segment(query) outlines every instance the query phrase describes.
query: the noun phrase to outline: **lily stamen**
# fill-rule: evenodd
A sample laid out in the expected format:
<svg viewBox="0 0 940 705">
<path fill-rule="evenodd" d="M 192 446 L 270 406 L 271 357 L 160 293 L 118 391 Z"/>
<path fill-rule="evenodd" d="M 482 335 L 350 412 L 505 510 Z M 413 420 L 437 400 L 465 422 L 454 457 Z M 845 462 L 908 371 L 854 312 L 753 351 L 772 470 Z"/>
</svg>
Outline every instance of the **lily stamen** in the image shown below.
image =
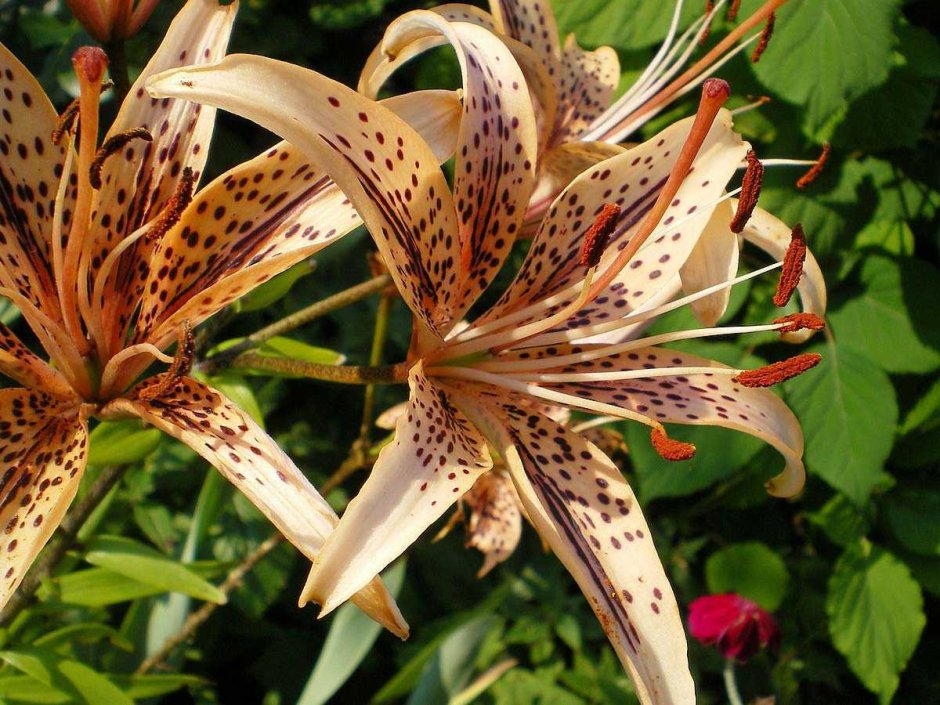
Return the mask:
<svg viewBox="0 0 940 705">
<path fill-rule="evenodd" d="M 80 101 L 76 98 L 69 103 L 59 116 L 55 129 L 51 132 L 51 139 L 54 145 L 59 145 L 66 133 L 71 134 L 80 110 Z"/>
<path fill-rule="evenodd" d="M 153 136 L 148 130 L 142 127 L 138 127 L 108 138 L 98 150 L 89 170 L 89 178 L 92 188 L 98 190 L 102 187 L 101 174 L 105 161 L 120 150 L 133 139 L 141 139 L 147 142 L 153 142 Z"/>
<path fill-rule="evenodd" d="M 740 0 L 732 0 L 727 13 L 726 18 L 729 22 L 734 22 L 737 18 L 739 12 L 740 6 Z"/>
<path fill-rule="evenodd" d="M 731 114 L 735 116 L 757 109 L 773 101 L 769 96 L 761 96 L 752 102 L 731 110 Z"/>
<path fill-rule="evenodd" d="M 584 235 L 584 241 L 580 255 L 580 265 L 593 268 L 597 267 L 604 252 L 609 242 L 610 237 L 616 227 L 618 218 L 622 209 L 616 204 L 606 203 L 603 207 L 593 223 Z"/>
<path fill-rule="evenodd" d="M 729 227 L 732 233 L 740 235 L 757 205 L 762 186 L 764 167 L 753 150 L 749 150 L 746 156 L 747 166 L 742 182 L 742 190 L 737 209 Z"/>
<path fill-rule="evenodd" d="M 802 190 L 806 188 L 815 181 L 824 168 L 830 155 L 831 149 L 830 144 L 827 142 L 822 145 L 822 150 L 818 159 L 813 163 L 811 168 L 797 181 L 796 185 L 798 189 Z"/>
<path fill-rule="evenodd" d="M 688 460 L 692 458 L 696 452 L 696 448 L 693 444 L 680 441 L 668 437 L 663 428 L 652 428 L 650 436 L 651 444 L 656 451 L 664 460 L 676 462 Z"/>
<path fill-rule="evenodd" d="M 743 371 L 732 380 L 746 387 L 760 388 L 773 386 L 793 378 L 818 365 L 822 358 L 818 353 L 805 353 L 753 370 Z"/>
<path fill-rule="evenodd" d="M 789 301 L 797 287 L 802 276 L 807 249 L 804 231 L 801 225 L 797 223 L 791 234 L 791 241 L 784 258 L 781 274 L 773 301 L 776 306 L 781 307 L 785 306 Z"/>
<path fill-rule="evenodd" d="M 150 399 L 159 398 L 166 394 L 178 380 L 189 372 L 195 357 L 195 341 L 189 321 L 185 320 L 178 334 L 178 341 L 177 350 L 169 369 L 165 372 L 155 377 L 156 382 L 143 387 L 137 395 L 139 399 Z"/>
<path fill-rule="evenodd" d="M 766 49 L 773 34 L 775 23 L 775 13 L 772 12 L 767 18 L 766 23 L 751 57 L 752 63 L 757 63 Z"/>
</svg>

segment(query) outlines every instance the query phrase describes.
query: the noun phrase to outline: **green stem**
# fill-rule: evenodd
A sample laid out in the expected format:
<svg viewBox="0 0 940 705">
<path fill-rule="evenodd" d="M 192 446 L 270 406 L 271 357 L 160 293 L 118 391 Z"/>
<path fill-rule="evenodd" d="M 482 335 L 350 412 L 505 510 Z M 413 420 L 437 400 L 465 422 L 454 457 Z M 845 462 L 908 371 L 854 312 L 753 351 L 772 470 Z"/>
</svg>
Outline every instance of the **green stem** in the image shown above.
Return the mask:
<svg viewBox="0 0 940 705">
<path fill-rule="evenodd" d="M 743 701 L 739 692 L 736 680 L 734 663 L 734 659 L 727 659 L 723 672 L 724 682 L 730 705 L 743 705 Z"/>
<path fill-rule="evenodd" d="M 80 530 L 89 517 L 117 483 L 130 466 L 124 465 L 105 467 L 83 497 L 68 513 L 57 529 L 54 543 L 48 547 L 40 560 L 36 562 L 18 589 L 11 597 L 0 617 L 0 626 L 6 626 L 29 604 L 43 581 L 52 576 L 55 569 L 67 552 L 75 543 Z"/>
<path fill-rule="evenodd" d="M 404 363 L 382 366 L 343 366 L 313 363 L 292 359 L 268 357 L 249 352 L 238 356 L 232 363 L 233 368 L 244 367 L 269 371 L 294 376 L 346 384 L 370 385 L 375 384 L 395 384 L 404 382 L 407 377 L 407 367 Z"/>
<path fill-rule="evenodd" d="M 274 337 L 290 331 L 311 321 L 382 291 L 392 283 L 391 276 L 384 274 L 333 295 L 304 308 L 257 331 L 224 351 L 201 363 L 199 367 L 201 371 L 210 374 L 232 364 L 241 355 Z"/>
<path fill-rule="evenodd" d="M 389 295 L 381 295 L 376 315 L 372 345 L 369 361 L 369 366 L 378 367 L 382 361 L 383 350 L 387 335 L 389 318 L 393 298 Z M 358 441 L 363 449 L 369 442 L 370 434 L 375 403 L 375 384 L 368 384 L 365 390 L 362 416 Z"/>
<path fill-rule="evenodd" d="M 104 48 L 109 60 L 109 74 L 114 84 L 113 88 L 115 97 L 115 102 L 118 107 L 122 104 L 130 89 L 130 85 L 126 53 L 125 41 L 121 39 L 114 39 L 106 44 Z"/>
</svg>

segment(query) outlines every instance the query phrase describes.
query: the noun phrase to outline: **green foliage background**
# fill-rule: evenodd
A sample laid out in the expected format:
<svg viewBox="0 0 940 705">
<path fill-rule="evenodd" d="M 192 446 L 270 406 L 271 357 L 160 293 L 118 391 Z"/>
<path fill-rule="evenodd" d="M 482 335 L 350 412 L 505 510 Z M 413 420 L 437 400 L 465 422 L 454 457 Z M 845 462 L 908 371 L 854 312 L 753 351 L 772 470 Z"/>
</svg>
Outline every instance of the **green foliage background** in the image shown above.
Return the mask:
<svg viewBox="0 0 940 705">
<path fill-rule="evenodd" d="M 937 102 L 940 56 L 933 0 L 793 0 L 779 13 L 776 35 L 756 68 L 741 57 L 720 71 L 738 97 L 770 95 L 773 103 L 739 118 L 738 126 L 763 157 L 814 158 L 823 140 L 832 142 L 833 158 L 822 178 L 807 191 L 796 191 L 792 170 L 770 169 L 761 204 L 790 223 L 802 222 L 830 285 L 829 331 L 810 346 L 825 355 L 822 367 L 786 385 L 783 393 L 803 423 L 810 480 L 801 497 L 790 502 L 768 498 L 760 485 L 780 464 L 774 452 L 749 438 L 713 429 L 678 429 L 676 436 L 695 441 L 700 451 L 690 463 L 666 464 L 648 449 L 643 429 L 621 428 L 633 453 L 616 457 L 641 496 L 681 604 L 709 592 L 735 590 L 774 610 L 783 630 L 780 653 L 762 655 L 738 671 L 744 696 L 775 695 L 778 703 L 924 703 L 940 701 L 936 664 L 940 586 L 940 276 L 940 156 Z M 269 705 L 370 702 L 595 705 L 632 702 L 631 688 L 588 607 L 567 574 L 528 529 L 519 552 L 484 580 L 474 578 L 480 559 L 463 548 L 459 530 L 436 544 L 424 538 L 390 577 L 413 632 L 404 645 L 346 610 L 324 621 L 295 605 L 307 566 L 283 545 L 266 557 L 165 667 L 144 678 L 130 674 L 206 600 L 221 600 L 218 586 L 229 571 L 271 534 L 272 528 L 193 453 L 155 431 L 129 424 L 102 426 L 95 433 L 89 483 L 107 465 L 131 464 L 130 471 L 82 529 L 78 543 L 39 592 L 39 600 L 0 634 L 0 703 L 263 703 Z M 305 64 L 350 84 L 387 23 L 402 11 L 429 4 L 418 0 L 244 0 L 232 47 Z M 226 372 L 214 381 L 259 417 L 318 486 L 341 464 L 358 432 L 362 398 L 358 389 Z M 368 277 L 369 236 L 359 231 L 317 257 L 315 273 L 305 264 L 232 311 L 213 339 L 232 339 Z M 559 23 L 587 46 L 614 45 L 621 57 L 626 87 L 664 37 L 672 3 L 655 0 L 555 0 Z M 68 101 L 70 54 L 89 39 L 58 2 L 5 0 L 0 1 L 0 39 L 33 69 L 59 106 Z M 352 306 L 291 334 L 296 340 L 342 352 L 354 363 L 368 358 L 375 300 Z M 221 115 L 210 167 L 215 173 L 262 150 L 273 139 L 247 123 Z M 770 338 L 688 345 L 697 352 L 727 362 L 782 358 L 793 351 Z M 394 89 L 455 85 L 454 61 L 443 51 L 420 62 Z M 690 644 L 702 704 L 725 702 L 719 655 Z M 762 323 L 772 312 L 770 283 L 761 281 L 734 299 L 727 320 Z M 131 63 L 139 68 L 154 49 L 179 2 L 164 0 L 142 34 L 129 43 Z M 396 302 L 384 359 L 402 360 L 410 334 L 407 312 Z M 362 481 L 361 472 L 328 497 L 339 509 Z M 401 389 L 380 389 L 380 409 L 402 398 Z M 683 103 L 645 131 L 690 111 Z M 688 314 L 678 312 L 663 327 L 689 324 Z M 702 10 L 693 1 L 685 11 L 689 20 Z M 742 15 L 758 4 L 745 0 Z"/>
</svg>

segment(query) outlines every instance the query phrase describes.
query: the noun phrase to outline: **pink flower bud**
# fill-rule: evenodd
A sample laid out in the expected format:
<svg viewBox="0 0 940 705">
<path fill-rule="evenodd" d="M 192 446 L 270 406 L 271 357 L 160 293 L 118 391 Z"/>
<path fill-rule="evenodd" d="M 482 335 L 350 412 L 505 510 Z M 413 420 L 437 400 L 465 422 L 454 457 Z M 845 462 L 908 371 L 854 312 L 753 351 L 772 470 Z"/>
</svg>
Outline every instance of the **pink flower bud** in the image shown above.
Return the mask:
<svg viewBox="0 0 940 705">
<path fill-rule="evenodd" d="M 745 662 L 761 649 L 769 647 L 776 650 L 779 640 L 779 628 L 773 616 L 753 602 L 735 594 L 725 594 L 699 597 L 690 604 L 688 622 L 691 635 L 704 645 L 715 646 L 725 658 Z"/>
<path fill-rule="evenodd" d="M 130 38 L 136 34 L 155 8 L 159 0 L 107 0 L 65 0 L 72 12 L 88 33 L 98 41 L 103 43 Z"/>
</svg>

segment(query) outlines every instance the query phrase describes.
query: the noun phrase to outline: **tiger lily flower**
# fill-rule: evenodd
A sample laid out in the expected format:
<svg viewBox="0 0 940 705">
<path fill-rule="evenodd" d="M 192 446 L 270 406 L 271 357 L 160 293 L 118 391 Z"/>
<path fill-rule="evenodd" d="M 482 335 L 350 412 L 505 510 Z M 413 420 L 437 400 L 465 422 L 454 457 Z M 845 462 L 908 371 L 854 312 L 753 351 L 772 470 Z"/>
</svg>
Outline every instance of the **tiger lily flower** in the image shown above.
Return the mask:
<svg viewBox="0 0 940 705">
<path fill-rule="evenodd" d="M 160 0 L 66 0 L 67 5 L 81 24 L 92 37 L 102 43 L 131 38 L 138 32 L 157 6 Z"/>
<path fill-rule="evenodd" d="M 394 560 L 493 467 L 491 446 L 506 464 L 527 515 L 582 588 L 644 703 L 693 703 L 694 692 L 680 612 L 634 494 L 614 464 L 601 451 L 539 410 L 545 403 L 634 420 L 650 426 L 653 444 L 666 458 L 686 458 L 694 449 L 667 436 L 663 423 L 712 424 L 748 432 L 773 444 L 785 456 L 786 470 L 768 484 L 771 493 L 788 497 L 803 485 L 802 436 L 796 417 L 765 387 L 809 368 L 817 359 L 807 355 L 761 370 L 738 370 L 659 346 L 672 340 L 760 330 L 793 330 L 801 326 L 791 318 L 755 328 L 685 331 L 615 346 L 588 341 L 612 328 L 635 326 L 685 302 L 663 304 L 659 297 L 725 201 L 724 191 L 748 151 L 721 105 L 728 96 L 727 83 L 707 82 L 698 115 L 671 126 L 647 142 L 592 167 L 573 180 L 548 209 L 516 279 L 490 310 L 461 329 L 455 328 L 503 263 L 522 223 L 535 181 L 538 138 L 535 113 L 522 71 L 504 42 L 482 27 L 427 12 L 414 17 L 426 34 L 440 33 L 455 49 L 463 76 L 463 113 L 457 140 L 455 177 L 452 191 L 428 143 L 383 106 L 311 70 L 256 56 L 233 55 L 213 66 L 167 71 L 147 83 L 152 96 L 190 99 L 242 115 L 285 138 L 327 171 L 362 215 L 414 320 L 411 351 L 393 378 L 410 384 L 409 406 L 360 491 L 317 556 L 303 595 L 331 612 Z M 800 279 L 800 257 L 785 258 L 787 297 Z"/>
<path fill-rule="evenodd" d="M 0 327 L 0 372 L 23 386 L 0 391 L 0 523 L 5 531 L 0 557 L 0 608 L 5 604 L 74 499 L 87 462 L 88 419 L 139 418 L 187 444 L 237 486 L 305 556 L 312 560 L 338 519 L 332 509 L 261 427 L 218 391 L 186 375 L 193 355 L 191 329 L 234 299 L 328 244 L 361 221 L 342 193 L 298 152 L 283 144 L 235 168 L 194 194 L 194 185 L 204 166 L 216 111 L 183 101 L 150 99 L 143 84 L 157 72 L 191 61 L 210 62 L 223 57 L 237 7 L 212 0 L 189 0 L 171 26 L 167 36 L 129 94 L 102 145 L 98 146 L 98 105 L 108 60 L 100 48 L 80 48 L 72 59 L 82 89 L 79 101 L 59 118 L 38 83 L 5 47 L 0 46 L 0 83 L 6 96 L 0 133 L 0 294 L 15 303 L 48 355 L 49 362 L 34 354 L 7 327 Z M 372 580 L 354 599 L 369 615 L 403 637 L 408 628 L 381 582 Z M 138 381 L 155 360 L 171 364 L 168 370 Z M 71 144 L 75 117 L 80 135 L 76 151 Z M 179 339 L 175 359 L 163 351 Z"/>
<path fill-rule="evenodd" d="M 562 47 L 550 0 L 490 0 L 490 14 L 470 5 L 448 4 L 430 10 L 451 23 L 474 23 L 501 35 L 522 69 L 533 97 L 539 128 L 539 156 L 536 162 L 537 183 L 532 191 L 521 230 L 527 234 L 534 232 L 548 207 L 569 182 L 588 167 L 623 152 L 620 143 L 680 97 L 697 87 L 705 78 L 753 43 L 767 43 L 759 28 L 786 0 L 767 1 L 700 59 L 689 66 L 691 56 L 726 2 L 717 2 L 682 35 L 677 31 L 684 1 L 678 0 L 666 40 L 646 70 L 620 98 L 612 100 L 621 77 L 617 53 L 608 46 L 590 52 L 580 48 L 571 34 Z M 424 30 L 423 10 L 403 14 L 389 26 L 381 43 L 373 50 L 360 76 L 359 91 L 374 99 L 390 76 L 408 61 L 445 41 L 441 34 Z M 672 283 L 673 294 L 688 293 L 719 283 L 737 270 L 740 250 L 739 240 L 716 220 Z M 757 208 L 754 220 L 735 232 L 740 238 L 779 259 L 789 240 L 789 228 L 765 226 L 774 220 Z M 826 304 L 822 274 L 810 252 L 800 290 L 804 311 L 823 316 Z M 714 325 L 726 311 L 729 291 L 725 290 L 693 302 L 692 309 L 703 325 Z M 806 330 L 786 335 L 788 342 L 804 342 L 813 332 Z M 810 165 L 814 162 L 776 160 L 776 164 Z M 725 207 L 729 227 L 734 212 Z M 737 3 L 733 2 L 730 13 L 737 14 Z"/>
</svg>

